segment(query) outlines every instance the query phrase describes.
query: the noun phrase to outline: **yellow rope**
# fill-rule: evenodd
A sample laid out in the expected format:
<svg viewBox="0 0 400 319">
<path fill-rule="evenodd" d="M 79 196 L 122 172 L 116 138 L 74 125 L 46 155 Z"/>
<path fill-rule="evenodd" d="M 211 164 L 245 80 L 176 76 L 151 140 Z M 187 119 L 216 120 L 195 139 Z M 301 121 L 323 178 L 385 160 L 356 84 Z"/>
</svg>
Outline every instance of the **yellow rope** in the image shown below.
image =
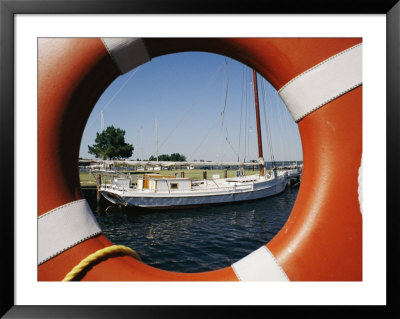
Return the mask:
<svg viewBox="0 0 400 319">
<path fill-rule="evenodd" d="M 120 256 L 126 256 L 124 255 L 130 256 L 140 261 L 141 260 L 139 256 L 135 251 L 128 247 L 121 245 L 114 245 L 112 246 L 106 247 L 95 252 L 91 254 L 85 258 L 68 273 L 62 281 L 71 281 L 74 279 L 85 270 L 92 264 L 102 258 L 107 258 L 113 256 L 115 257 Z"/>
</svg>

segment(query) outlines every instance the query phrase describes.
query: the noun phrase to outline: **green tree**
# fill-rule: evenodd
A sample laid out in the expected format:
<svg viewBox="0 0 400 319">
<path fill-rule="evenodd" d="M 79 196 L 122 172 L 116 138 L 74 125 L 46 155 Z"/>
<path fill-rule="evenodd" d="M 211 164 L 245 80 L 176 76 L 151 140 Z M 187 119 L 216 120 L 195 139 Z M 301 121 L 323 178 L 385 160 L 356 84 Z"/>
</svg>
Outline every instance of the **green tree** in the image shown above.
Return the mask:
<svg viewBox="0 0 400 319">
<path fill-rule="evenodd" d="M 96 137 L 95 142 L 92 146 L 88 146 L 89 150 L 87 151 L 91 154 L 95 155 L 96 158 L 107 159 L 116 159 L 127 158 L 131 157 L 134 147 L 130 144 L 125 143 L 125 130 L 120 129 L 113 126 L 109 126 L 104 130 L 100 133 L 96 133 Z"/>
<path fill-rule="evenodd" d="M 169 155 L 165 154 L 161 154 L 163 155 L 159 155 L 158 158 L 159 161 L 169 161 L 171 160 Z"/>
<path fill-rule="evenodd" d="M 182 162 L 186 161 L 186 157 L 185 156 L 178 153 L 173 153 L 170 155 L 166 154 L 162 154 L 158 156 L 158 160 L 161 161 L 171 161 L 176 162 L 180 161 Z M 154 155 L 150 156 L 149 161 L 156 161 L 157 159 Z"/>
<path fill-rule="evenodd" d="M 186 157 L 185 156 L 178 153 L 172 153 L 170 157 L 170 160 L 173 161 L 177 162 L 178 161 L 184 162 L 186 161 Z"/>
</svg>

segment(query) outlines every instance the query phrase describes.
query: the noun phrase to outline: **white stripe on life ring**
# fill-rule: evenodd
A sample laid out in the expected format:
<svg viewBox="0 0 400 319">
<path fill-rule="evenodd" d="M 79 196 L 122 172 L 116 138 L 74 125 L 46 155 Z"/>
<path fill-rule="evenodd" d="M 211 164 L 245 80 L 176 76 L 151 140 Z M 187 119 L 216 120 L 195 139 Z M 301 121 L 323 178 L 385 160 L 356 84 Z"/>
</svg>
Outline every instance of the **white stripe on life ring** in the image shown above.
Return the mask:
<svg viewBox="0 0 400 319">
<path fill-rule="evenodd" d="M 297 122 L 310 113 L 329 102 L 362 84 L 362 45 L 358 44 L 335 55 L 299 75 L 287 83 L 279 90 L 279 94 L 291 113 L 294 120 Z"/>
<path fill-rule="evenodd" d="M 289 279 L 272 254 L 265 245 L 261 247 L 232 265 L 234 271 L 239 280 L 244 281 L 289 281 Z"/>
<path fill-rule="evenodd" d="M 111 56 L 121 72 L 121 74 L 127 73 L 134 68 L 147 62 L 151 60 L 151 56 L 150 56 L 144 43 L 142 39 L 138 38 L 101 38 L 108 51 Z"/>
<path fill-rule="evenodd" d="M 38 265 L 39 265 L 68 249 L 83 241 L 101 233 L 101 229 L 96 220 L 86 200 L 82 199 L 59 207 L 38 217 Z"/>
</svg>

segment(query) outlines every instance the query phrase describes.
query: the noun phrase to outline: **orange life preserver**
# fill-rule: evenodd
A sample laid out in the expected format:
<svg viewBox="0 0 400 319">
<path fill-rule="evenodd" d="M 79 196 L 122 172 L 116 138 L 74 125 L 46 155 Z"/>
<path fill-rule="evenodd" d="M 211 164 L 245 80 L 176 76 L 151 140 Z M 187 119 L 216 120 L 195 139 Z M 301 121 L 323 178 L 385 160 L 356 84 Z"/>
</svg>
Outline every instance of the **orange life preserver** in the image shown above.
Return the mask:
<svg viewBox="0 0 400 319">
<path fill-rule="evenodd" d="M 157 56 L 184 51 L 207 51 L 231 57 L 252 67 L 268 80 L 279 92 L 299 126 L 303 150 L 303 169 L 302 182 L 293 210 L 282 230 L 267 244 L 231 266 L 219 270 L 201 273 L 179 273 L 160 270 L 127 256 L 107 259 L 97 264 L 83 276 L 82 280 L 182 281 L 290 280 L 295 281 L 362 281 L 362 219 L 358 197 L 358 174 L 361 163 L 362 137 L 361 38 L 237 38 L 185 39 L 153 38 L 143 39 L 121 38 L 40 38 L 39 42 L 38 83 L 38 236 L 39 245 L 38 278 L 42 281 L 62 280 L 67 273 L 85 257 L 112 244 L 101 232 L 86 202 L 81 195 L 77 162 L 81 137 L 91 110 L 102 93 L 117 76 Z"/>
</svg>

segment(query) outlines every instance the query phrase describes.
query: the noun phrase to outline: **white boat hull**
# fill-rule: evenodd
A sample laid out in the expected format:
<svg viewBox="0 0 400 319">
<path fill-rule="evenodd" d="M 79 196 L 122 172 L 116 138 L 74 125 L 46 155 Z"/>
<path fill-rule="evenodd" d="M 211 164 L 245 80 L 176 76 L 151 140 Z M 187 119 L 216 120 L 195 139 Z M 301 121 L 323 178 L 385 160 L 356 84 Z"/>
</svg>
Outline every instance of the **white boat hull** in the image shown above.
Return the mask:
<svg viewBox="0 0 400 319">
<path fill-rule="evenodd" d="M 274 196 L 283 192 L 286 186 L 286 182 L 284 178 L 256 183 L 250 187 L 244 188 L 236 187 L 231 190 L 215 189 L 207 191 L 195 191 L 175 193 L 161 193 L 134 191 L 121 192 L 102 190 L 101 192 L 104 197 L 115 204 L 120 204 L 126 206 L 134 206 L 138 207 L 160 209 L 165 208 L 188 207 L 220 204 L 254 200 Z"/>
</svg>

